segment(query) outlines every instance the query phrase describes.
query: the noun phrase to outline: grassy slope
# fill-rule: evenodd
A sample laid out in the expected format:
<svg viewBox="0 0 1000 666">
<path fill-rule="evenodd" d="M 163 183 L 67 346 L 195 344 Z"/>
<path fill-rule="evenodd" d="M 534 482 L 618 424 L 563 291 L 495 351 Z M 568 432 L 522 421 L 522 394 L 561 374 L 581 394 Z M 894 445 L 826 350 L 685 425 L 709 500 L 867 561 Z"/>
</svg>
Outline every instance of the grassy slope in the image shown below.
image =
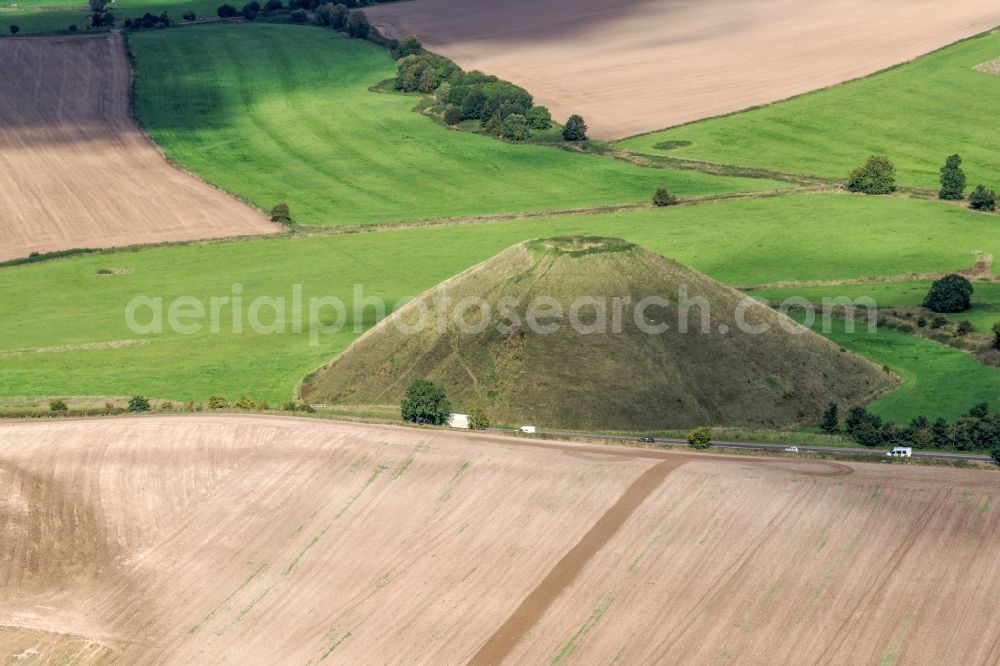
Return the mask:
<svg viewBox="0 0 1000 666">
<path fill-rule="evenodd" d="M 212 245 L 162 248 L 56 261 L 0 270 L 0 351 L 137 338 L 124 324 L 124 305 L 136 296 L 225 296 L 233 283 L 244 284 L 246 301 L 258 295 L 286 296 L 294 283 L 304 284 L 304 294 L 350 296 L 355 282 L 391 302 L 414 295 L 523 239 L 571 233 L 621 236 L 732 284 L 944 269 L 971 263 L 969 249 L 990 249 L 1000 236 L 991 219 L 932 202 L 830 195 L 730 202 L 617 215 L 581 216 L 345 236 L 246 241 Z M 138 393 L 181 400 L 203 400 L 214 392 L 284 401 L 304 375 L 339 351 L 357 335 L 349 331 L 324 339 L 321 347 L 311 348 L 305 335 L 203 334 L 198 336 L 164 335 L 145 345 L 122 349 L 0 356 L 0 395 L 127 395 Z M 935 383 L 923 383 L 907 389 L 928 401 L 935 400 Z M 986 383 L 980 392 L 971 387 L 963 403 L 996 398 Z M 99 268 L 126 268 L 132 273 L 109 276 L 95 275 Z"/>
<path fill-rule="evenodd" d="M 973 66 L 1000 57 L 1000 30 L 987 36 L 969 40 L 878 75 L 744 113 L 704 121 L 622 141 L 620 146 L 640 152 L 663 153 L 652 146 L 666 140 L 687 140 L 694 145 L 669 152 L 675 156 L 821 176 L 842 177 L 871 153 L 885 153 L 894 158 L 902 184 L 938 188 L 938 171 L 946 155 L 960 151 L 972 187 L 980 181 L 997 185 L 1000 172 L 1000 135 L 996 131 L 996 111 L 1000 106 L 1000 77 L 974 71 Z"/>
<path fill-rule="evenodd" d="M 45 33 L 65 30 L 73 23 L 82 31 L 89 25 L 89 12 L 85 0 L 20 0 L 15 3 L 6 2 L 0 8 L 0 35 L 8 35 L 8 24 L 17 24 L 21 29 L 20 34 Z M 111 5 L 119 25 L 124 19 L 142 16 L 146 11 L 157 15 L 166 11 L 173 20 L 180 20 L 184 11 L 193 10 L 199 18 L 215 17 L 218 6 L 223 3 L 219 0 L 118 0 Z M 18 4 L 12 8 L 10 4 Z"/>
<path fill-rule="evenodd" d="M 171 158 L 211 181 L 266 208 L 286 200 L 299 224 L 328 226 L 646 201 L 660 185 L 685 196 L 779 187 L 775 183 L 642 168 L 601 157 L 573 154 L 552 148 L 508 144 L 485 137 L 444 130 L 431 120 L 411 111 L 418 98 L 371 92 L 368 87 L 395 74 L 394 65 L 383 49 L 318 28 L 267 24 L 194 27 L 137 34 L 133 40 L 139 71 L 139 108 L 145 125 Z"/>
</svg>

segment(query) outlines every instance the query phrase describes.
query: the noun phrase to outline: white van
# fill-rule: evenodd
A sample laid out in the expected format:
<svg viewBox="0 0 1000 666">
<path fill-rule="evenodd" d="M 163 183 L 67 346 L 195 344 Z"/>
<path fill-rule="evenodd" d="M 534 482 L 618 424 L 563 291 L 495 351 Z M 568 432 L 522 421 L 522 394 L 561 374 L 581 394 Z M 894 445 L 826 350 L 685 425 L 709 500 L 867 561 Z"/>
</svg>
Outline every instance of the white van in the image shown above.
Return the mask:
<svg viewBox="0 0 1000 666">
<path fill-rule="evenodd" d="M 894 447 L 891 451 L 886 454 L 887 456 L 896 458 L 897 457 L 912 458 L 912 447 Z"/>
<path fill-rule="evenodd" d="M 535 426 L 526 425 L 519 428 L 519 432 L 529 434 L 533 434 L 537 432 L 537 430 Z"/>
</svg>

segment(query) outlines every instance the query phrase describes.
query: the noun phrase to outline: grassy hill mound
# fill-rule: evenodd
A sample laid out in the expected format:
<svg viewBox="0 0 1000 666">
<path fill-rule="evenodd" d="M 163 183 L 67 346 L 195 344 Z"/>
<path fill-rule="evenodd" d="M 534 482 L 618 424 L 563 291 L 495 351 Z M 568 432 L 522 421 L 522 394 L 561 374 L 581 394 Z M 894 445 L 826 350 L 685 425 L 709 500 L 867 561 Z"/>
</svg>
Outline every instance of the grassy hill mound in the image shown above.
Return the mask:
<svg viewBox="0 0 1000 666">
<path fill-rule="evenodd" d="M 812 332 L 797 330 L 787 318 L 704 275 L 623 240 L 576 236 L 523 242 L 439 285 L 384 320 L 328 365 L 306 379 L 302 392 L 307 400 L 359 405 L 396 404 L 411 381 L 425 377 L 444 386 L 457 412 L 483 407 L 495 422 L 569 428 L 639 430 L 708 424 L 780 426 L 814 420 L 827 402 L 856 403 L 887 387 L 891 381 L 880 369 Z M 751 334 L 741 322 L 767 331 Z M 681 329 L 687 312 L 687 333 Z"/>
</svg>

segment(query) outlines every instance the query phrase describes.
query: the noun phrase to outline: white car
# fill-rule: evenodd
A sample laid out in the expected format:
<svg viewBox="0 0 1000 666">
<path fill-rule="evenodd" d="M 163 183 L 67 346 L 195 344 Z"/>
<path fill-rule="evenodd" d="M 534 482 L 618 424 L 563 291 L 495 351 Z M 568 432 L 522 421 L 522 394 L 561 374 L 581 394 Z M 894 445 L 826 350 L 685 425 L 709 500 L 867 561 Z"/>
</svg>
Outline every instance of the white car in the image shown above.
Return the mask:
<svg viewBox="0 0 1000 666">
<path fill-rule="evenodd" d="M 525 425 L 518 430 L 523 433 L 529 434 L 533 434 L 537 431 L 535 426 Z"/>
<path fill-rule="evenodd" d="M 794 446 L 784 448 L 784 452 L 787 452 L 798 453 L 799 451 L 798 447 Z"/>
<path fill-rule="evenodd" d="M 908 458 L 912 457 L 912 447 L 894 447 L 891 451 L 886 453 L 886 456 L 895 458 L 899 457 Z"/>
</svg>

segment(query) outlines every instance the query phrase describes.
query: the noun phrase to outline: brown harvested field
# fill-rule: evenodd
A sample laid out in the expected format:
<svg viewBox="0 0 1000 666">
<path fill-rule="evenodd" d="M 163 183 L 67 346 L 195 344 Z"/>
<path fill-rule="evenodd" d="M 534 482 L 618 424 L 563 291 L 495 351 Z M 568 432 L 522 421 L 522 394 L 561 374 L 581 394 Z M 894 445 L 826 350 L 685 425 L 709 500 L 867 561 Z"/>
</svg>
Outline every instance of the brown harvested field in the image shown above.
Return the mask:
<svg viewBox="0 0 1000 666">
<path fill-rule="evenodd" d="M 1000 489 L 996 472 L 775 460 L 544 443 L 498 436 L 261 416 L 154 417 L 0 424 L 0 660 L 21 663 L 422 663 L 662 663 L 996 663 L 1000 656 L 998 590 L 1000 577 Z"/>
<path fill-rule="evenodd" d="M 29 254 L 82 247 L 98 248 L 170 241 L 272 233 L 279 228 L 243 203 L 172 167 L 132 121 L 127 110 L 131 74 L 119 34 L 94 36 L 0 40 L 0 188 L 0 262 Z"/>
<path fill-rule="evenodd" d="M 861 0 L 740 2 L 736 0 L 544 0 L 414 0 L 365 9 L 373 23 L 392 37 L 416 33 L 430 49 L 452 58 L 466 69 L 479 69 L 524 85 L 562 121 L 571 113 L 583 114 L 596 138 L 620 138 L 771 102 L 865 75 L 1000 25 L 1000 5 L 993 0 L 965 0 L 956 4 L 925 0 Z"/>
</svg>

